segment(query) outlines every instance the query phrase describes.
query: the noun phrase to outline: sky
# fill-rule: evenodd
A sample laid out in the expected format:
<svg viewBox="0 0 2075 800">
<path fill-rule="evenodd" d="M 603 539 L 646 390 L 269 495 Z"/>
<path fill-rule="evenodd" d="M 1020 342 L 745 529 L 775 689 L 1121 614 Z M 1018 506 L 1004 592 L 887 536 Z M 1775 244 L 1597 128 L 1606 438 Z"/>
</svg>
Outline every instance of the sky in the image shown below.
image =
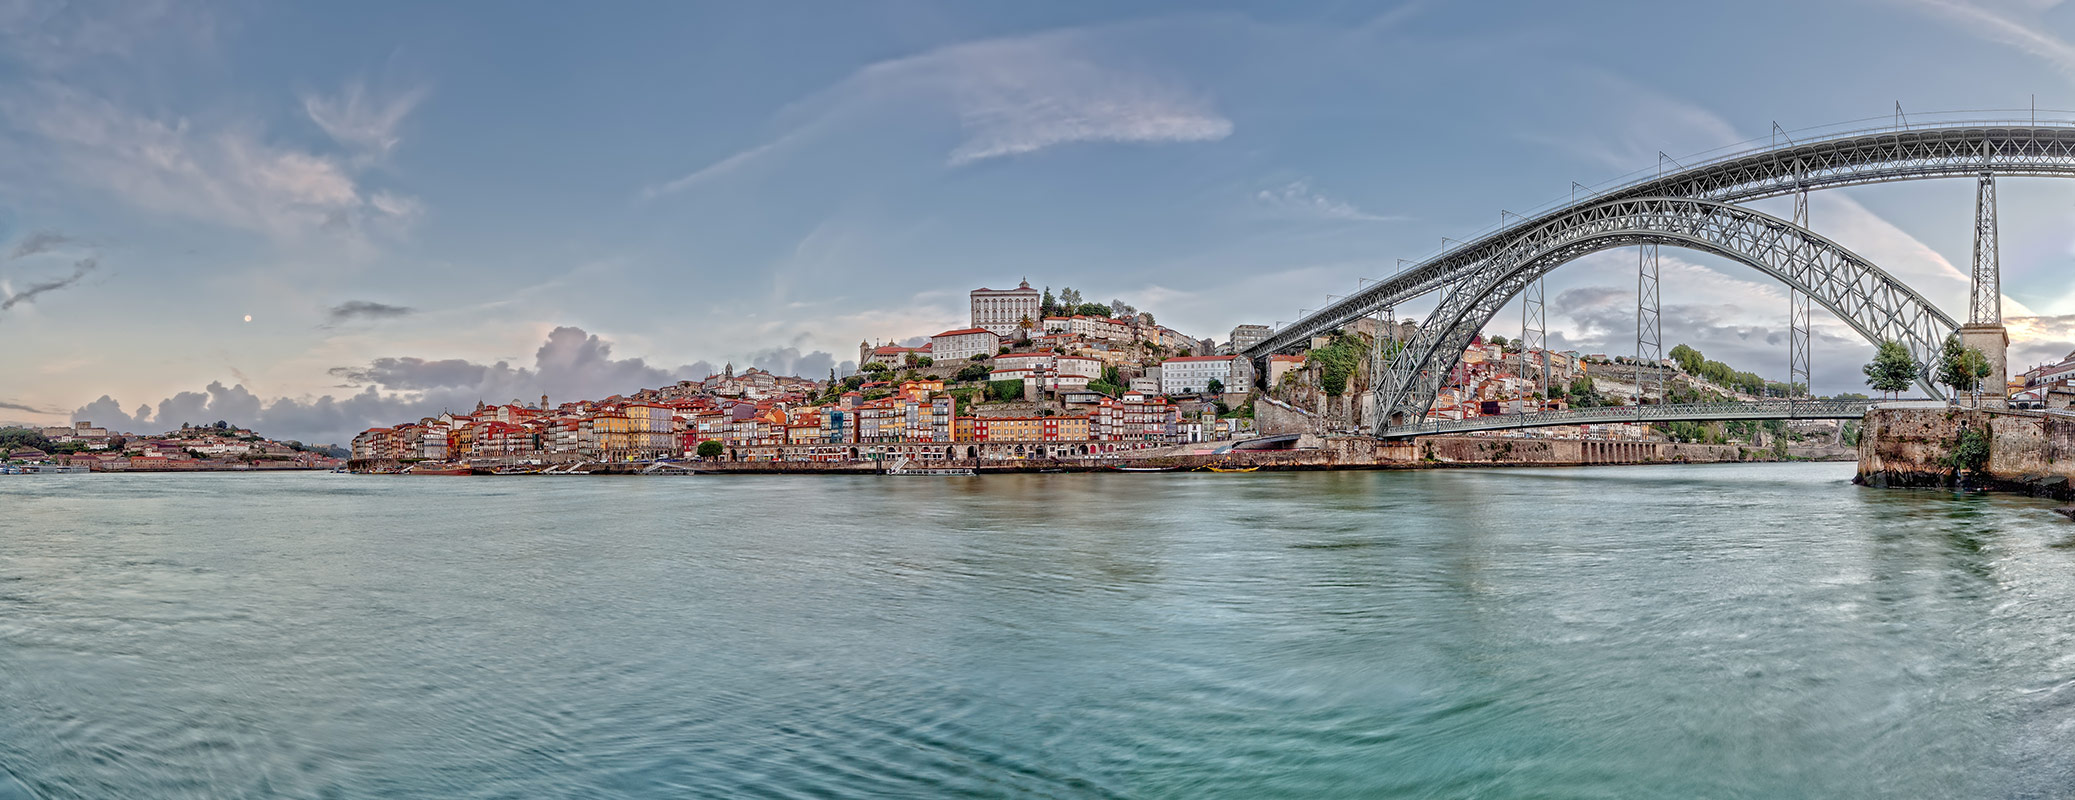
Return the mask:
<svg viewBox="0 0 2075 800">
<path fill-rule="evenodd" d="M 0 422 L 55 424 L 81 418 L 135 432 L 227 419 L 282 438 L 341 443 L 361 429 L 488 401 L 595 398 L 704 375 L 729 364 L 820 377 L 849 369 L 861 341 L 902 341 L 965 325 L 967 290 L 1030 283 L 1131 303 L 1191 336 L 1222 340 L 1235 324 L 1277 324 L 1519 212 L 1634 173 L 1771 133 L 1863 119 L 1974 109 L 2075 109 L 2075 10 L 2055 0 L 1808 0 L 1725 3 L 1156 2 L 679 4 L 116 2 L 0 0 Z M 1811 224 L 1964 319 L 1974 185 L 1942 179 L 1813 193 Z M 2075 181 L 2008 178 L 1999 183 L 2004 290 L 2018 368 L 2075 350 Z M 1771 377 L 1787 371 L 1783 287 L 1734 262 L 1664 250 L 1663 340 Z M 1548 280 L 1550 345 L 1616 355 L 1633 351 L 1635 251 L 1618 249 L 1567 264 Z M 1860 391 L 1873 347 L 1819 310 L 1813 356 L 1817 392 Z M 1517 336 L 1518 306 L 1503 311 L 1487 331 Z"/>
</svg>

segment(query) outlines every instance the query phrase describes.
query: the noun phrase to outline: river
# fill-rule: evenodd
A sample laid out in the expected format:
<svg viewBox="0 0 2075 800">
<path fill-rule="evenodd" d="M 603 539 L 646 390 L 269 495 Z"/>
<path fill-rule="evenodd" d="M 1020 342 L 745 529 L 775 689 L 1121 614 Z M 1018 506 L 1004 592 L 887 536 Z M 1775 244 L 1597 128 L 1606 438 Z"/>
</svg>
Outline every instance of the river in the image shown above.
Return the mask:
<svg viewBox="0 0 2075 800">
<path fill-rule="evenodd" d="M 2075 790 L 2075 528 L 2035 499 L 1853 487 L 1849 463 L 1387 472 L 936 477 L 443 478 L 293 474 L 6 476 L 0 492 L 0 797 L 814 797 L 849 796 L 1189 797 L 2065 797 Z"/>
</svg>

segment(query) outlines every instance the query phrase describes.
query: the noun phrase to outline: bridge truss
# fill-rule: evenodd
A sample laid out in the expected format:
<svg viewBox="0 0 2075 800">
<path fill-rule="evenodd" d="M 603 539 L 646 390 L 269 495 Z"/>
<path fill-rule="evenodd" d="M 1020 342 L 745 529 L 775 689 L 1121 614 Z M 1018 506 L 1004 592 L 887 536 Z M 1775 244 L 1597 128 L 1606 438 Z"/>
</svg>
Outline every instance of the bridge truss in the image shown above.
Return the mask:
<svg viewBox="0 0 2075 800">
<path fill-rule="evenodd" d="M 1695 239 L 1664 238 L 1664 229 L 1681 227 L 1660 215 L 1657 226 L 1601 235 L 1566 252 L 1537 246 L 1565 227 L 1590 223 L 1588 210 L 1623 208 L 1622 203 L 1685 200 L 1726 204 L 1843 186 L 1947 177 L 1976 177 L 1993 193 L 1992 175 L 2075 177 L 2075 122 L 1976 122 L 1848 131 L 1749 150 L 1640 179 L 1531 216 L 1443 252 L 1284 326 L 1245 353 L 1257 359 L 1299 346 L 1318 335 L 1424 295 L 1440 292 L 1443 300 L 1427 324 L 1450 330 L 1446 343 L 1454 344 L 1463 319 L 1475 319 L 1479 327 L 1522 287 L 1508 278 L 1527 257 L 1539 264 L 1536 274 L 1589 252 L 1616 247 L 1668 244 L 1732 257 L 1787 280 L 1793 305 L 1804 313 L 1789 326 L 1802 335 L 1807 300 L 1823 304 L 1868 339 L 1899 338 L 1926 364 L 1925 341 L 1940 342 L 1957 324 L 1914 292 L 1851 253 L 1796 224 L 1769 217 L 1760 226 L 1776 239 L 1811 242 L 1805 264 L 1769 260 L 1763 265 Z M 1451 354 L 1437 355 L 1437 348 L 1405 348 L 1380 393 L 1380 430 L 1395 418 L 1423 417 L 1443 376 L 1459 357 L 1466 335 Z M 1796 379 L 1808 369 L 1805 352 L 1789 355 Z M 1688 222 L 1705 228 L 1724 213 L 1709 210 Z M 1797 222 L 1805 223 L 1804 200 L 1797 196 Z M 1935 396 L 1942 396 L 1925 375 L 1919 382 Z M 1825 286 L 1835 290 L 1827 297 L 1810 290 Z M 1901 313 L 1905 318 L 1882 320 L 1886 313 Z M 1794 341 L 1789 349 L 1805 348 L 1806 341 Z M 1907 339 L 1886 335 L 1909 331 Z"/>
<path fill-rule="evenodd" d="M 1621 406 L 1474 417 L 1462 420 L 1425 421 L 1385 429 L 1381 434 L 1386 438 L 1592 424 L 1773 419 L 1795 420 L 1810 419 L 1860 419 L 1873 404 L 1871 400 L 1832 400 L 1789 399 L 1747 402 Z"/>
<path fill-rule="evenodd" d="M 1744 207 L 1712 201 L 1655 197 L 1600 202 L 1524 229 L 1482 263 L 1450 285 L 1427 323 L 1390 364 L 1380 399 L 1380 419 L 1393 426 L 1422 418 L 1471 339 L 1523 287 L 1558 266 L 1594 252 L 1621 247 L 1668 245 L 1714 254 L 1754 267 L 1804 294 L 1872 341 L 1899 340 L 1925 366 L 1918 383 L 1938 397 L 1928 369 L 1954 321 L 1903 283 L 1832 241 L 1780 219 Z"/>
</svg>

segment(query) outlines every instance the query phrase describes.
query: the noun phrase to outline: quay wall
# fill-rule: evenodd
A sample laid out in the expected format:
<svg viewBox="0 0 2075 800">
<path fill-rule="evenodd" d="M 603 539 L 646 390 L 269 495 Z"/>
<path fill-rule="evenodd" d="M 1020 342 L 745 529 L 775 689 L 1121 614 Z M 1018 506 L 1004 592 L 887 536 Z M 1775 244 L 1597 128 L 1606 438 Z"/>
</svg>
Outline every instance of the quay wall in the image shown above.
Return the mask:
<svg viewBox="0 0 2075 800">
<path fill-rule="evenodd" d="M 1858 452 L 1858 483 L 1879 487 L 1963 487 L 2007 491 L 2066 499 L 2075 498 L 2070 486 L 2075 479 L 2075 416 L 2034 411 L 1949 408 L 1875 408 L 1865 415 Z M 1987 458 L 1978 471 L 1955 462 L 1963 431 L 1986 434 Z"/>
<path fill-rule="evenodd" d="M 1214 452 L 1222 443 L 1179 445 L 1100 457 L 1049 457 L 950 459 L 910 462 L 915 467 L 972 469 L 981 474 L 1064 471 L 1103 471 L 1126 465 L 1181 470 L 1211 467 L 1268 471 L 1525 466 L 1565 466 L 1781 461 L 1772 450 L 1740 446 L 1637 441 L 1436 436 L 1404 441 L 1380 441 L 1363 436 L 1308 437 L 1300 449 Z M 882 471 L 884 462 L 869 460 L 814 461 L 730 460 L 679 462 L 682 467 L 702 474 L 870 474 Z M 1790 458 L 1848 460 L 1851 450 L 1833 447 L 1790 448 Z M 583 466 L 591 475 L 638 474 L 649 465 L 637 463 L 594 463 Z M 355 472 L 392 471 L 401 465 L 394 462 L 355 461 L 351 466 Z"/>
</svg>

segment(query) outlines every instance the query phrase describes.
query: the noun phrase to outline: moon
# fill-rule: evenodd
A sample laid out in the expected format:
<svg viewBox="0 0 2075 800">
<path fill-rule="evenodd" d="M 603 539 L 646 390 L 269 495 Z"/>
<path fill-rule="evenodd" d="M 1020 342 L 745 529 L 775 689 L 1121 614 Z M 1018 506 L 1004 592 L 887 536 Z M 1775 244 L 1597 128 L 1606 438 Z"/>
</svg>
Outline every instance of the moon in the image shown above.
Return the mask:
<svg viewBox="0 0 2075 800">
<path fill-rule="evenodd" d="M 243 321 L 247 323 L 251 323 L 253 317 L 249 314 L 243 316 Z"/>
</svg>

